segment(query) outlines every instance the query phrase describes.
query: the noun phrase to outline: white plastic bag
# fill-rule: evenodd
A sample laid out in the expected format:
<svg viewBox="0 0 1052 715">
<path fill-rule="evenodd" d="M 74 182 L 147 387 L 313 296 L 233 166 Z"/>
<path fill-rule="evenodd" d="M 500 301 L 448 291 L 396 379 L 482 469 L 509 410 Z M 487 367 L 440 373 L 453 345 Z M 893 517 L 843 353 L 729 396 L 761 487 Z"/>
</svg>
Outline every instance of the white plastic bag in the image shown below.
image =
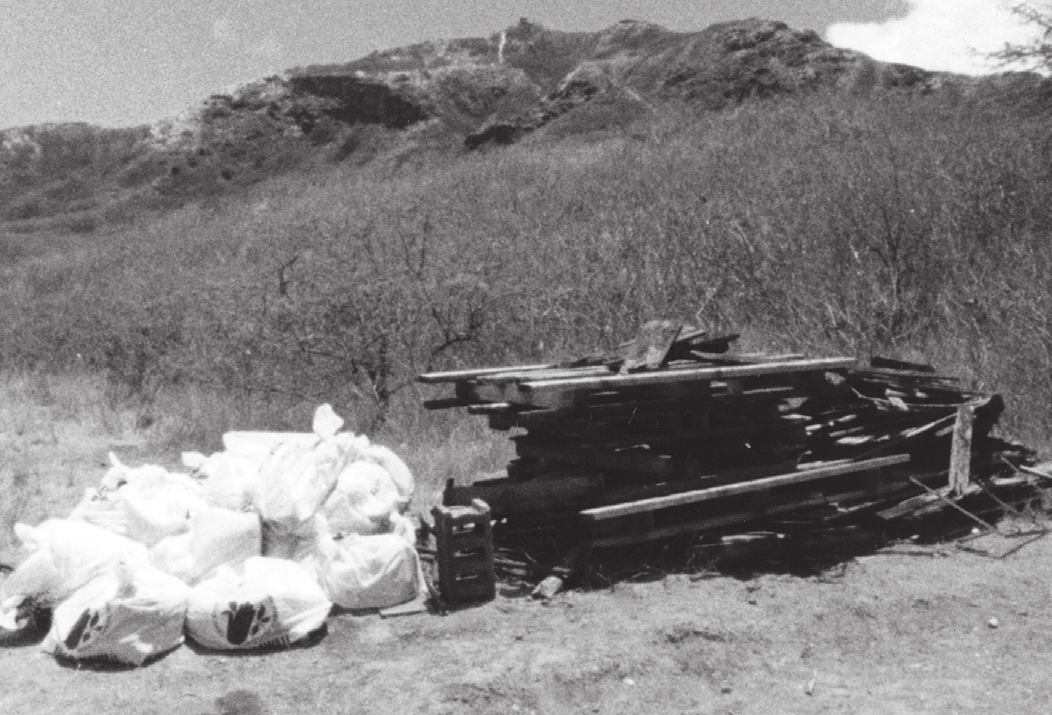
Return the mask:
<svg viewBox="0 0 1052 715">
<path fill-rule="evenodd" d="M 402 499 L 388 472 L 381 466 L 372 462 L 356 461 L 349 465 L 340 473 L 336 488 L 324 504 L 323 512 L 331 528 L 335 533 L 358 534 L 364 535 L 386 533 L 391 530 L 389 517 L 393 513 L 397 513 Z"/>
<path fill-rule="evenodd" d="M 269 646 L 290 645 L 305 638 L 324 624 L 332 604 L 310 572 L 299 564 L 283 559 L 252 557 L 237 570 L 222 566 L 214 576 L 203 581 L 191 590 L 186 622 L 187 632 L 193 640 L 205 647 L 218 650 L 249 649 Z"/>
<path fill-rule="evenodd" d="M 400 505 L 402 509 L 410 502 L 414 489 L 414 480 L 412 474 L 403 461 L 390 449 L 381 445 L 371 444 L 363 450 L 365 459 L 381 466 L 386 470 L 399 494 L 400 498 Z"/>
<path fill-rule="evenodd" d="M 155 567 L 192 585 L 212 575 L 220 565 L 237 566 L 252 556 L 260 556 L 262 552 L 262 530 L 259 514 L 240 512 L 214 507 L 206 507 L 191 518 L 188 532 L 163 539 L 150 549 L 150 561 Z"/>
<path fill-rule="evenodd" d="M 309 442 L 299 438 L 291 438 L 277 444 L 261 465 L 253 503 L 266 522 L 275 524 L 289 532 L 295 531 L 317 513 L 336 486 L 340 472 L 353 455 L 346 447 L 345 440 L 334 439 L 343 422 L 326 403 L 317 409 L 314 420 L 314 437 Z"/>
<path fill-rule="evenodd" d="M 148 564 L 147 550 L 144 545 L 104 529 L 82 521 L 57 519 L 45 521 L 35 528 L 22 524 L 15 524 L 15 532 L 30 556 L 4 581 L 0 593 L 0 611 L 8 613 L 29 598 L 44 608 L 56 605 L 93 579 L 109 571 L 119 562 L 131 566 Z"/>
<path fill-rule="evenodd" d="M 350 609 L 378 609 L 399 605 L 415 598 L 425 586 L 418 554 L 412 545 L 396 534 L 380 534 L 364 536 L 353 534 L 327 545 L 321 572 L 322 583 L 330 599 L 338 606 Z"/>
<path fill-rule="evenodd" d="M 72 512 L 69 518 L 82 520 L 121 534 L 150 546 L 167 536 L 187 531 L 190 516 L 205 507 L 203 488 L 197 481 L 186 475 L 173 473 L 154 465 L 132 468 L 123 465 L 114 454 L 110 453 L 111 467 L 97 490 L 88 489 L 82 501 Z"/>
<path fill-rule="evenodd" d="M 118 565 L 83 586 L 54 610 L 51 629 L 41 645 L 44 651 L 77 660 L 101 659 L 139 666 L 147 659 L 178 647 L 183 641 L 189 587 L 179 580 L 150 567 Z"/>
<path fill-rule="evenodd" d="M 405 464 L 387 448 L 366 443 L 358 449 L 359 458 L 345 466 L 340 473 L 336 488 L 324 504 L 323 512 L 333 532 L 337 533 L 366 535 L 392 532 L 391 517 L 405 509 L 412 495 L 414 479 Z"/>
<path fill-rule="evenodd" d="M 215 453 L 208 457 L 198 452 L 183 452 L 182 457 L 183 464 L 191 470 L 191 476 L 199 479 L 204 499 L 209 505 L 239 512 L 250 507 L 252 503 L 260 465 L 266 453 L 261 454 L 226 451 Z"/>
</svg>

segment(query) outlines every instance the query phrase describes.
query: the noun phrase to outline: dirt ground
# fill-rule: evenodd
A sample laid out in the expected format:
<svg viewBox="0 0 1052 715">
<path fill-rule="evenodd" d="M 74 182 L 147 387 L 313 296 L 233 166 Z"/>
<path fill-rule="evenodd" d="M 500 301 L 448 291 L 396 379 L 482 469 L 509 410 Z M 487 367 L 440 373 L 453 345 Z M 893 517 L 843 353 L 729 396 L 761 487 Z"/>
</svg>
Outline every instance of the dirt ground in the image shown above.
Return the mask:
<svg viewBox="0 0 1052 715">
<path fill-rule="evenodd" d="M 1052 538 L 1038 538 L 1005 558 L 996 557 L 1026 541 L 1023 537 L 991 535 L 961 545 L 900 543 L 856 557 L 810 577 L 768 573 L 752 577 L 668 575 L 645 582 L 623 582 L 601 590 L 565 592 L 545 604 L 506 584 L 495 601 L 444 615 L 422 614 L 384 620 L 377 615 L 334 614 L 323 637 L 308 647 L 243 655 L 211 654 L 187 644 L 139 669 L 75 667 L 42 653 L 37 642 L 0 646 L 0 713 L 244 713 L 339 713 L 1029 713 L 1052 712 L 1048 662 L 1052 662 Z M 42 511 L 53 509 L 98 480 L 111 437 L 66 423 L 26 419 L 23 426 L 4 424 L 5 469 L 21 469 L 41 487 L 34 493 Z M 14 555 L 9 541 L 0 543 L 0 561 L 11 561 Z M 139 447 L 131 442 L 118 446 L 131 457 Z"/>
<path fill-rule="evenodd" d="M 898 545 L 856 559 L 817 577 L 766 575 L 752 578 L 668 576 L 648 583 L 624 583 L 602 591 L 563 593 L 547 604 L 508 593 L 485 605 L 440 616 L 429 613 L 386 620 L 376 616 L 332 616 L 328 634 L 312 647 L 238 656 L 200 652 L 187 645 L 137 670 L 84 670 L 59 663 L 32 644 L 0 649 L 0 711 L 7 713 L 392 713 L 1029 713 L 1052 712 L 1052 690 L 1047 665 L 1052 657 L 1052 620 L 1048 580 L 1052 541 L 1046 537 L 1001 560 L 945 546 Z M 991 535 L 971 544 L 997 551 L 1017 541 Z"/>
</svg>

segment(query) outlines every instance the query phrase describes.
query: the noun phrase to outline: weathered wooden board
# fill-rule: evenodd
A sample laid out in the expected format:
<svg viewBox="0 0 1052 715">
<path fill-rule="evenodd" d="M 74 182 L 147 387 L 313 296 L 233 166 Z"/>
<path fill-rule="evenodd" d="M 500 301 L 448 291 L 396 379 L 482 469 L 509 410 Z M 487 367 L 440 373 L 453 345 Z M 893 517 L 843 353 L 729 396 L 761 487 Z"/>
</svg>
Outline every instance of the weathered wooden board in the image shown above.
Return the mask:
<svg viewBox="0 0 1052 715">
<path fill-rule="evenodd" d="M 558 366 L 553 364 L 537 364 L 511 367 L 507 366 L 503 367 L 484 368 L 455 371 L 430 373 L 422 374 L 417 377 L 417 381 L 426 384 L 448 383 L 474 379 L 485 375 L 515 371 L 519 372 L 550 369 Z"/>
<path fill-rule="evenodd" d="M 877 469 L 905 463 L 910 459 L 908 455 L 895 455 L 893 456 L 804 470 L 789 474 L 671 495 L 581 511 L 581 516 L 588 520 L 594 521 L 618 517 L 630 514 L 661 509 L 728 497 L 837 476 Z"/>
<path fill-rule="evenodd" d="M 830 507 L 840 502 L 869 498 L 882 499 L 903 493 L 904 488 L 901 482 L 889 482 L 874 486 L 868 486 L 864 489 L 851 491 L 817 492 L 802 492 L 791 496 L 771 499 L 760 505 L 754 502 L 747 508 L 711 513 L 693 518 L 689 517 L 671 520 L 647 527 L 646 522 L 639 522 L 639 529 L 617 521 L 618 528 L 614 531 L 607 530 L 583 537 L 587 543 L 596 548 L 627 545 L 680 535 L 723 529 L 732 525 L 767 523 L 772 519 L 784 514 L 797 514 L 814 507 Z M 593 525 L 599 525 L 605 522 L 589 522 Z"/>
<path fill-rule="evenodd" d="M 949 485 L 954 496 L 959 497 L 963 496 L 968 485 L 970 477 L 970 467 L 972 459 L 972 436 L 975 412 L 972 406 L 966 404 L 959 407 L 957 413 L 951 447 L 949 475 Z"/>
</svg>

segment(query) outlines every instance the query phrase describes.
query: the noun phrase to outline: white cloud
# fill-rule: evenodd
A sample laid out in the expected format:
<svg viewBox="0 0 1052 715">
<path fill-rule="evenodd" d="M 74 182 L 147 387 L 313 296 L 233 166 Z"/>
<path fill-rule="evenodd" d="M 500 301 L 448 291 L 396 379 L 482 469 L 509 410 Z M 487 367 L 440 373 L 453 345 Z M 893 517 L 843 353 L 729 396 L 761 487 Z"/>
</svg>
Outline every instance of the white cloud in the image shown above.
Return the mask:
<svg viewBox="0 0 1052 715">
<path fill-rule="evenodd" d="M 881 23 L 840 23 L 829 26 L 825 38 L 834 45 L 860 51 L 878 60 L 908 64 L 931 70 L 956 72 L 966 74 L 984 74 L 999 71 L 998 65 L 985 58 L 986 54 L 1001 49 L 1006 42 L 1014 44 L 1025 42 L 1037 34 L 1035 29 L 1025 24 L 1009 10 L 1017 2 L 1005 0 L 907 0 L 910 10 L 906 16 Z"/>
</svg>

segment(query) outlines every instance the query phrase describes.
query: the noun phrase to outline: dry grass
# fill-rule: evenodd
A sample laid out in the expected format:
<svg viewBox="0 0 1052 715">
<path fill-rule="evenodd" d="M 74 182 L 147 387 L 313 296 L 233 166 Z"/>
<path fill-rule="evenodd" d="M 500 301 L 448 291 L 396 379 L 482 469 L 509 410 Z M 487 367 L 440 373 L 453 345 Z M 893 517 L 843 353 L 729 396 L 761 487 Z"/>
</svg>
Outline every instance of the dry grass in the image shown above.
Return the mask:
<svg viewBox="0 0 1052 715">
<path fill-rule="evenodd" d="M 925 359 L 983 389 L 1005 393 L 1007 430 L 1037 447 L 1049 447 L 1052 393 L 1052 252 L 1046 239 L 1052 222 L 1052 181 L 1046 157 L 1052 138 L 1047 123 L 946 99 L 866 97 L 816 97 L 745 105 L 729 113 L 696 115 L 682 110 L 639 121 L 630 131 L 551 141 L 539 137 L 504 151 L 456 156 L 399 152 L 378 156 L 365 167 L 344 165 L 260 184 L 239 197 L 189 205 L 155 220 L 79 234 L 2 236 L 0 365 L 34 375 L 95 374 L 102 381 L 90 401 L 73 411 L 110 434 L 139 434 L 161 449 L 214 449 L 227 429 L 306 429 L 315 405 L 329 401 L 353 428 L 401 449 L 432 492 L 451 474 L 464 477 L 499 466 L 501 450 L 473 419 L 422 414 L 415 374 L 431 369 L 563 358 L 620 342 L 647 318 L 667 316 L 744 332 L 751 348 Z"/>
<path fill-rule="evenodd" d="M 274 396 L 216 391 L 197 385 L 166 387 L 147 407 L 133 399 L 116 400 L 113 385 L 96 373 L 21 372 L 0 374 L 0 495 L 0 561 L 16 560 L 13 525 L 20 520 L 31 524 L 68 514 L 87 487 L 96 486 L 108 467 L 107 453 L 114 450 L 130 465 L 153 463 L 175 470 L 181 469 L 181 451 L 212 452 L 222 450 L 222 433 L 235 430 L 309 431 L 316 404 Z M 439 503 L 447 479 L 469 482 L 479 474 L 497 470 L 511 458 L 508 441 L 489 434 L 483 423 L 463 415 L 416 413 L 411 420 L 391 421 L 370 435 L 373 441 L 392 448 L 408 465 L 417 479 L 413 510 L 425 513 Z M 337 405 L 347 429 L 363 433 L 363 419 Z"/>
</svg>

